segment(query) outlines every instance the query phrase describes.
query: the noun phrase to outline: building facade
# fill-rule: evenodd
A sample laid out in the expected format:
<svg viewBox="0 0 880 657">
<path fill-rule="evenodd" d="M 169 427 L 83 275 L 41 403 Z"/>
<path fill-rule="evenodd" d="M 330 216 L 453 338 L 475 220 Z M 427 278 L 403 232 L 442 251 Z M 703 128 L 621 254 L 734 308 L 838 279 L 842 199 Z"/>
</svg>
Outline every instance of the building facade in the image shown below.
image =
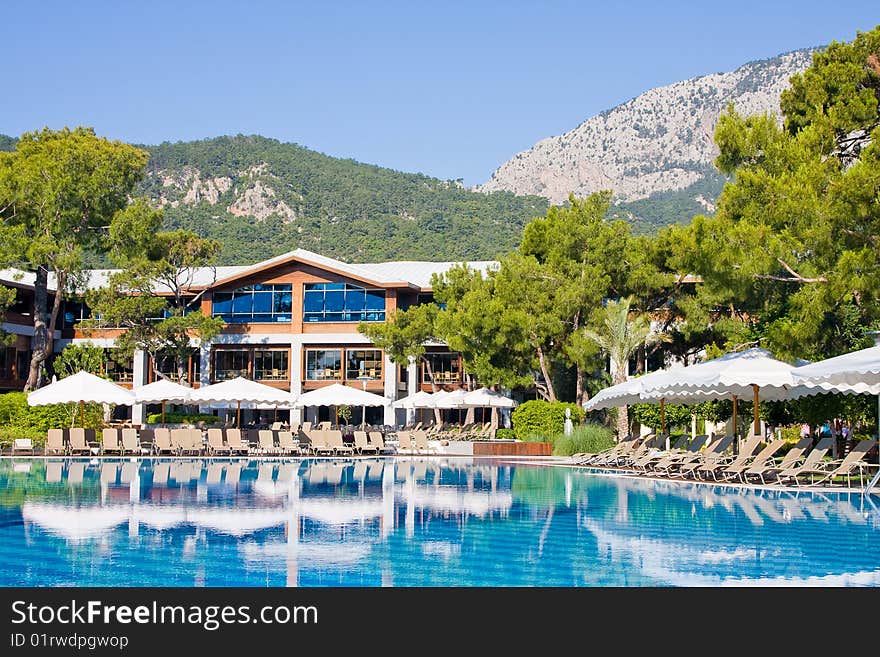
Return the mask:
<svg viewBox="0 0 880 657">
<path fill-rule="evenodd" d="M 337 382 L 384 396 L 389 401 L 384 408 L 367 409 L 367 422 L 394 425 L 403 421 L 391 402 L 421 389 L 431 390 L 426 368 L 416 362 L 401 368 L 357 330 L 359 322 L 385 322 L 394 310 L 432 301 L 431 277 L 461 263 L 405 261 L 353 265 L 301 249 L 249 266 L 205 268 L 194 277 L 191 292 L 201 293 L 200 312 L 225 320 L 221 333 L 207 343 L 194 339 L 185 377 L 194 387 L 240 376 L 298 394 Z M 60 352 L 67 343 L 89 342 L 107 349 L 106 374 L 123 386 L 135 388 L 153 381 L 155 368 L 172 378 L 178 376 L 173 362 L 166 358 L 153 365 L 144 353 L 136 353 L 132 362 L 115 362 L 109 355 L 121 330 L 103 329 L 85 334 L 77 324 L 90 315 L 87 307 L 75 300 L 66 300 L 56 328 L 55 352 Z M 9 348 L 2 362 L 9 362 L 8 373 L 0 367 L 0 385 L 7 384 L 6 389 L 22 389 L 30 356 L 29 341 L 32 331 L 33 275 L 18 280 L 22 298 L 7 314 L 6 331 L 16 335 L 14 353 Z M 465 373 L 459 356 L 441 344 L 428 346 L 428 354 L 437 384 L 450 390 L 463 384 Z M 293 409 L 291 423 L 319 419 L 331 409 Z M 96 269 L 89 278 L 88 286 L 100 286 L 110 272 Z M 144 409 L 135 405 L 131 414 L 134 423 L 144 423 Z M 496 265 L 492 261 L 467 262 L 471 268 L 486 270 Z M 15 286 L 13 271 L 0 274 L 4 285 Z"/>
</svg>

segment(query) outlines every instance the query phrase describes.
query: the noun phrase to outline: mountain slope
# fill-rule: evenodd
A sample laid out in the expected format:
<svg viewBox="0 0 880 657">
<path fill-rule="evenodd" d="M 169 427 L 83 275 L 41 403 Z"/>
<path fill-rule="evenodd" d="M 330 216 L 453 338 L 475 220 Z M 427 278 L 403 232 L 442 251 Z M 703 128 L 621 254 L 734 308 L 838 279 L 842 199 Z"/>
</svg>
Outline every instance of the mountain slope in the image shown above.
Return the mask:
<svg viewBox="0 0 880 657">
<path fill-rule="evenodd" d="M 488 182 L 475 188 L 483 192 L 510 191 L 518 194 L 541 195 L 556 203 L 563 202 L 571 192 L 581 197 L 602 189 L 613 189 L 617 201 L 627 204 L 663 194 L 702 210 L 710 210 L 715 198 L 698 198 L 705 189 L 719 189 L 723 181 L 711 165 L 718 152 L 713 140 L 714 127 L 720 113 L 731 101 L 740 113 L 779 112 L 779 96 L 793 74 L 803 71 L 811 64 L 812 48 L 785 53 L 775 58 L 748 63 L 732 72 L 707 75 L 650 90 L 623 104 L 588 119 L 569 132 L 543 140 L 501 165 Z M 625 205 L 620 211 L 625 216 L 629 210 Z"/>
</svg>

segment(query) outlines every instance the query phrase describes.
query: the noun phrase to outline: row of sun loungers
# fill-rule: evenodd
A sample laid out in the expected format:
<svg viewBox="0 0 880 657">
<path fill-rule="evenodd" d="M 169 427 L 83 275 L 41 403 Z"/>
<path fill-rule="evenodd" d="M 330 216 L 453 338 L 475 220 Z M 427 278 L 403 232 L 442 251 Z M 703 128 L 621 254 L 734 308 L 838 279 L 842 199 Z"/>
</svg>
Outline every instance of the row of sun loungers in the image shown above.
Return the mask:
<svg viewBox="0 0 880 657">
<path fill-rule="evenodd" d="M 670 449 L 665 449 L 666 436 L 649 435 L 645 437 L 631 437 L 600 453 L 575 455 L 572 460 L 579 465 L 600 468 L 612 468 L 649 476 L 747 484 L 800 486 L 805 484 L 814 485 L 831 484 L 840 479 L 845 479 L 847 486 L 851 486 L 853 477 L 858 473 L 860 486 L 864 485 L 866 472 L 878 465 L 866 462 L 867 455 L 878 445 L 876 441 L 869 439 L 861 441 L 842 459 L 829 459 L 833 444 L 833 438 L 822 438 L 814 448 L 810 437 L 803 438 L 780 456 L 787 443 L 784 439 L 765 440 L 760 436 L 751 436 L 744 441 L 736 454 L 731 453 L 733 436 L 710 436 L 682 437 Z"/>
</svg>

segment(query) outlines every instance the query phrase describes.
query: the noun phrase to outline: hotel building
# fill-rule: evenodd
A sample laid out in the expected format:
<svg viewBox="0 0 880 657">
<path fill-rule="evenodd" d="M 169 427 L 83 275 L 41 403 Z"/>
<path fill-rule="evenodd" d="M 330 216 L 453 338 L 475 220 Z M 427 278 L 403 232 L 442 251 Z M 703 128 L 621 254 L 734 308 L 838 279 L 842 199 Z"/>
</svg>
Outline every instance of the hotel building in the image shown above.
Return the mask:
<svg viewBox="0 0 880 657">
<path fill-rule="evenodd" d="M 351 264 L 300 249 L 252 265 L 204 268 L 196 272 L 189 290 L 195 295 L 201 292 L 200 312 L 225 320 L 221 333 L 205 343 L 193 338 L 186 379 L 196 387 L 240 376 L 299 394 L 332 383 L 351 385 L 383 396 L 389 401 L 384 408 L 367 409 L 367 422 L 392 425 L 403 423 L 403 411 L 393 409 L 392 402 L 420 389 L 431 390 L 427 369 L 419 362 L 400 367 L 357 330 L 359 321 L 385 322 L 393 310 L 433 302 L 431 277 L 461 263 L 405 261 L 364 264 Z M 9 309 L 3 329 L 14 336 L 12 344 L 0 352 L 0 390 L 22 390 L 27 375 L 32 335 L 33 275 L 8 269 L 0 272 L 0 284 L 17 289 L 16 301 Z M 107 328 L 84 334 L 78 324 L 89 316 L 89 310 L 81 301 L 65 299 L 55 330 L 54 352 L 59 353 L 67 343 L 88 342 L 111 350 L 122 330 Z M 110 378 L 127 387 L 138 387 L 154 380 L 154 368 L 174 379 L 177 368 L 169 358 L 154 365 L 145 353 L 136 352 L 131 363 L 120 364 L 107 357 L 106 371 Z M 465 377 L 460 356 L 441 344 L 430 344 L 426 351 L 437 383 L 448 390 L 462 385 Z M 292 409 L 291 423 L 329 419 L 331 408 Z M 105 284 L 111 270 L 92 270 L 87 285 L 94 288 Z M 136 423 L 144 423 L 145 408 L 134 406 L 131 419 Z M 467 262 L 471 268 L 485 270 L 498 264 L 491 261 Z M 353 409 L 352 421 L 359 421 L 360 409 Z"/>
</svg>

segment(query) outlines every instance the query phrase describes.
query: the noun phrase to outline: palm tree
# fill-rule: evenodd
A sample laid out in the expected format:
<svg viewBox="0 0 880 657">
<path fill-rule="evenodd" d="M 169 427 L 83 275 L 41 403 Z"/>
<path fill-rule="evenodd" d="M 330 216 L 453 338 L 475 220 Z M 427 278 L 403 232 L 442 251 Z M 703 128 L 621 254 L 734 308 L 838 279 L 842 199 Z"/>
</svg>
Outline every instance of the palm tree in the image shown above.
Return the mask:
<svg viewBox="0 0 880 657">
<path fill-rule="evenodd" d="M 612 384 L 616 385 L 626 380 L 628 362 L 633 353 L 641 346 L 665 339 L 665 334 L 652 333 L 649 318 L 643 314 L 630 317 L 632 297 L 626 297 L 616 301 L 608 301 L 601 314 L 602 326 L 599 330 L 584 329 L 584 336 L 595 343 L 608 354 L 611 362 Z M 617 422 L 618 441 L 628 434 L 629 426 L 627 405 L 619 407 Z"/>
</svg>

